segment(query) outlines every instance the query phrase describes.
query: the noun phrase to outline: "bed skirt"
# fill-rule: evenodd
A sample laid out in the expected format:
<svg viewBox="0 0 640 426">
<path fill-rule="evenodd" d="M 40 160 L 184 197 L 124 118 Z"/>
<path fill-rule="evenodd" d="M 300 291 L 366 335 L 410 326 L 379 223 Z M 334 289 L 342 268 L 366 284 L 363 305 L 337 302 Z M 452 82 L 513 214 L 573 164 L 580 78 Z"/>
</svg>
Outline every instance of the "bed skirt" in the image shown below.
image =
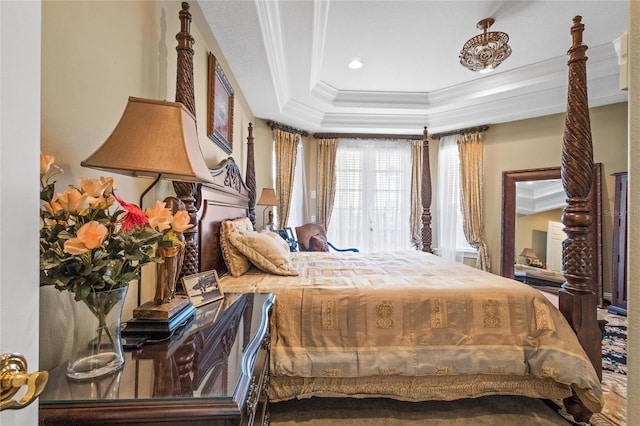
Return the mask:
<svg viewBox="0 0 640 426">
<path fill-rule="evenodd" d="M 344 397 L 361 398 L 380 397 L 412 402 L 434 400 L 447 401 L 493 395 L 513 395 L 552 400 L 561 400 L 572 395 L 571 387 L 551 380 L 527 376 L 467 375 L 457 376 L 427 376 L 419 377 L 397 376 L 383 376 L 364 378 L 329 377 L 311 378 L 272 375 L 270 379 L 269 398 L 272 403 L 296 398 L 300 399 L 314 396 L 329 397 Z"/>
</svg>

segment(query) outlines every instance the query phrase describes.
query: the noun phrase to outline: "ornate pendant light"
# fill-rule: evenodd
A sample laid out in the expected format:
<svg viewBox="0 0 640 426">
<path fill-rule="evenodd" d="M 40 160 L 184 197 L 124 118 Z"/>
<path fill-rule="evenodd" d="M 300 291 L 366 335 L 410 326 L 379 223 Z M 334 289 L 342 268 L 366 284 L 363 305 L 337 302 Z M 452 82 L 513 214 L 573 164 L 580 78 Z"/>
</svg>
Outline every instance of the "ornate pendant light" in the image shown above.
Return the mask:
<svg viewBox="0 0 640 426">
<path fill-rule="evenodd" d="M 465 67 L 472 71 L 487 72 L 492 70 L 502 63 L 511 53 L 511 49 L 508 44 L 509 36 L 503 32 L 487 31 L 494 22 L 494 18 L 486 18 L 478 22 L 477 28 L 482 29 L 483 33 L 475 36 L 468 40 L 464 45 L 460 53 L 460 63 Z"/>
</svg>

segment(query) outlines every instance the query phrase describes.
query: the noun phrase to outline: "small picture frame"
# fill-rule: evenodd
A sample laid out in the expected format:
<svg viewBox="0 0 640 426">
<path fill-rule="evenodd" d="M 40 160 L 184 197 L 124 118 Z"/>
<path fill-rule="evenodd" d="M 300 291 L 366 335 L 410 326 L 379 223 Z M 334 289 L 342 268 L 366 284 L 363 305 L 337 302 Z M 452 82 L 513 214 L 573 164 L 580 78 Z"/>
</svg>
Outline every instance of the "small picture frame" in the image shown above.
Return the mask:
<svg viewBox="0 0 640 426">
<path fill-rule="evenodd" d="M 183 287 L 191 302 L 196 307 L 225 298 L 220 284 L 220 280 L 216 270 L 212 270 L 183 277 L 182 280 Z"/>
<path fill-rule="evenodd" d="M 214 142 L 227 154 L 231 154 L 233 149 L 233 126 L 234 104 L 234 91 L 231 85 L 227 79 L 220 65 L 213 54 L 209 51 L 208 58 L 208 77 L 207 110 L 207 136 Z"/>
</svg>

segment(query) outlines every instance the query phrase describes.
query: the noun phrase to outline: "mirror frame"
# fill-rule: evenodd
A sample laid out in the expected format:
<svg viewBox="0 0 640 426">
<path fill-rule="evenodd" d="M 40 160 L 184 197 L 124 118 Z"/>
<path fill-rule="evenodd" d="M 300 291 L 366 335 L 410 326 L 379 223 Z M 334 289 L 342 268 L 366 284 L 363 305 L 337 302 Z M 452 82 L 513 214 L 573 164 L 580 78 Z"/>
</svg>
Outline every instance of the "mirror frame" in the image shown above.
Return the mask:
<svg viewBox="0 0 640 426">
<path fill-rule="evenodd" d="M 516 188 L 516 182 L 538 180 L 561 179 L 560 167 L 543 168 L 503 172 L 502 195 L 502 223 L 501 246 L 502 250 L 501 263 L 501 276 L 514 279 L 515 249 Z M 598 297 L 598 304 L 602 307 L 603 291 L 602 238 L 602 194 L 601 190 L 602 164 L 596 162 L 593 169 L 591 185 L 589 196 L 589 206 L 593 216 L 593 220 L 590 226 L 589 240 L 594 250 L 594 258 L 595 258 L 591 288 Z"/>
</svg>

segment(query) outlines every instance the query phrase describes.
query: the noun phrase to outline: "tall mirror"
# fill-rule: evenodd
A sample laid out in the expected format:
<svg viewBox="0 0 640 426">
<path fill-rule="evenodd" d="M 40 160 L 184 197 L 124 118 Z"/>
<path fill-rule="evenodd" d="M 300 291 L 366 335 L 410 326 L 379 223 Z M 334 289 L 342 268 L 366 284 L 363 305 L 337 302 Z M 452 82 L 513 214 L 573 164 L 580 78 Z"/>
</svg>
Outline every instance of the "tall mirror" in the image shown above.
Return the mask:
<svg viewBox="0 0 640 426">
<path fill-rule="evenodd" d="M 502 252 L 501 275 L 510 278 L 515 278 L 533 285 L 559 287 L 564 281 L 562 274 L 562 242 L 566 236 L 561 221 L 562 212 L 566 203 L 566 197 L 562 184 L 559 166 L 554 168 L 534 169 L 503 172 Z M 602 304 L 603 291 L 602 250 L 601 170 L 601 164 L 594 164 L 591 189 L 589 195 L 590 207 L 593 217 L 589 237 L 593 251 L 593 268 L 592 289 L 598 296 L 598 304 Z"/>
</svg>

